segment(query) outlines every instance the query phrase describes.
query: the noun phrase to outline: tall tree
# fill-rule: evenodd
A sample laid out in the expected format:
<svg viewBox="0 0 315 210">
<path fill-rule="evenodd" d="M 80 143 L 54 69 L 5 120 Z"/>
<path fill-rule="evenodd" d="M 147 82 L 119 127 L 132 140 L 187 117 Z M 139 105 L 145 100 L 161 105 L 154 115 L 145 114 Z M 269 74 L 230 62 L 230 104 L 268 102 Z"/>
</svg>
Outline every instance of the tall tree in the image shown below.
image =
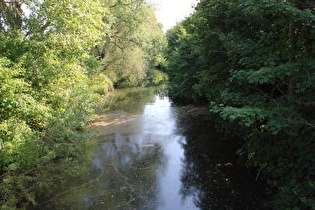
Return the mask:
<svg viewBox="0 0 315 210">
<path fill-rule="evenodd" d="M 79 133 L 78 130 L 83 129 L 91 118 L 92 106 L 91 90 L 88 85 L 88 69 L 85 63 L 90 57 L 89 50 L 101 35 L 101 29 L 106 28 L 102 20 L 106 11 L 98 1 L 74 1 L 57 0 L 35 1 L 31 0 L 19 1 L 0 1 L 0 135 L 0 203 L 1 209 L 15 209 L 17 204 L 21 207 L 25 207 L 30 203 L 36 204 L 34 189 L 39 189 L 43 183 L 34 178 L 35 174 L 39 175 L 39 168 L 46 166 L 55 161 L 70 159 L 80 154 L 82 144 L 87 137 L 83 132 Z"/>
<path fill-rule="evenodd" d="M 93 109 L 97 101 L 104 100 L 102 96 L 112 88 L 114 82 L 125 80 L 130 84 L 136 85 L 145 76 L 149 66 L 158 65 L 158 60 L 162 59 L 160 52 L 164 42 L 164 38 L 160 26 L 157 22 L 152 7 L 143 0 L 79 0 L 75 1 L 65 0 L 0 0 L 0 178 L 0 209 L 6 209 L 23 208 L 30 204 L 36 205 L 36 190 L 53 187 L 44 181 L 42 168 L 49 168 L 51 164 L 61 161 L 69 161 L 80 155 L 84 142 L 90 138 L 89 132 L 85 132 L 86 126 L 93 116 Z"/>
<path fill-rule="evenodd" d="M 315 52 L 314 41 L 314 3 L 310 1 L 290 1 L 268 0 L 264 1 L 244 0 L 231 1 L 201 0 L 196 9 L 196 13 L 189 18 L 193 20 L 194 27 L 184 26 L 195 39 L 191 44 L 194 51 L 198 53 L 199 62 L 189 62 L 188 69 L 181 73 L 181 69 L 172 68 L 172 73 L 175 77 L 176 86 L 187 80 L 194 81 L 193 88 L 186 88 L 189 97 L 201 95 L 207 97 L 210 105 L 210 112 L 217 120 L 222 130 L 228 133 L 241 136 L 245 139 L 246 143 L 240 153 L 248 158 L 247 165 L 258 167 L 257 179 L 262 173 L 270 177 L 270 183 L 279 190 L 278 199 L 273 205 L 277 208 L 314 208 L 314 167 L 311 163 L 315 160 L 314 149 L 315 121 L 311 113 L 315 111 L 314 100 L 314 59 Z M 179 54 L 175 59 L 188 61 L 184 54 Z M 173 58 L 170 63 L 175 63 Z M 180 40 L 180 46 L 184 43 Z"/>
<path fill-rule="evenodd" d="M 113 0 L 107 1 L 105 1 L 110 14 L 104 17 L 103 20 L 105 24 L 110 25 L 110 29 L 103 32 L 103 39 L 105 43 L 101 45 L 96 45 L 93 51 L 98 58 L 104 63 L 104 67 L 103 72 L 117 85 L 121 84 L 134 85 L 138 85 L 144 78 L 150 66 L 158 65 L 159 62 L 153 61 L 156 60 L 161 59 L 161 49 L 165 44 L 164 37 L 161 28 L 156 19 L 152 5 L 143 0 L 127 0 L 123 1 Z"/>
</svg>

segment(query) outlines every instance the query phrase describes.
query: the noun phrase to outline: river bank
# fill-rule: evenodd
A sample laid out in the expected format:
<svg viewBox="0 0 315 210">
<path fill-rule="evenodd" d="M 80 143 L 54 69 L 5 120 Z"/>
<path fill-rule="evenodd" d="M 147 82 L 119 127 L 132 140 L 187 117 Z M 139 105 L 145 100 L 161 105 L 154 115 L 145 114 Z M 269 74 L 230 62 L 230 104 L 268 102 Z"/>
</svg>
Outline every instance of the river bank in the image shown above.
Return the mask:
<svg viewBox="0 0 315 210">
<path fill-rule="evenodd" d="M 91 147 L 86 151 L 82 166 L 78 171 L 77 178 L 66 178 L 62 188 L 64 192 L 42 205 L 38 209 L 131 209 L 268 209 L 265 205 L 265 197 L 262 185 L 250 177 L 245 168 L 238 164 L 238 156 L 234 154 L 239 147 L 238 142 L 225 138 L 215 131 L 213 123 L 205 120 L 206 107 L 198 107 L 191 105 L 180 107 L 175 106 L 162 91 L 150 89 L 134 90 L 130 93 L 126 93 L 124 97 L 112 110 L 101 114 L 90 126 L 97 131 L 98 135 Z"/>
</svg>

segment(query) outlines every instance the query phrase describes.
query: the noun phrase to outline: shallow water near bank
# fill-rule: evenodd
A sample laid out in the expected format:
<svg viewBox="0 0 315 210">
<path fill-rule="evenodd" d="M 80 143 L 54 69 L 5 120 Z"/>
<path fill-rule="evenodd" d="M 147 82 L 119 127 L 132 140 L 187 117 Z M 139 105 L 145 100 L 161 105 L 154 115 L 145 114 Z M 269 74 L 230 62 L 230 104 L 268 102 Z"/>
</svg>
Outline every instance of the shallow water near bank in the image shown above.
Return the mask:
<svg viewBox="0 0 315 210">
<path fill-rule="evenodd" d="M 126 94 L 119 104 L 111 111 L 101 114 L 99 119 L 93 123 L 99 134 L 95 148 L 87 154 L 88 160 L 76 179 L 70 179 L 64 184 L 68 187 L 66 191 L 56 193 L 56 196 L 37 208 L 40 209 L 159 209 L 163 210 L 170 209 L 174 210 L 181 209 L 262 209 L 261 202 L 261 187 L 248 174 L 245 169 L 237 165 L 237 157 L 234 153 L 239 146 L 237 141 L 223 138 L 220 134 L 215 131 L 212 124 L 202 119 L 200 115 L 192 115 L 192 109 L 184 109 L 175 107 L 168 97 L 161 91 L 150 89 L 143 89 L 130 95 Z"/>
</svg>

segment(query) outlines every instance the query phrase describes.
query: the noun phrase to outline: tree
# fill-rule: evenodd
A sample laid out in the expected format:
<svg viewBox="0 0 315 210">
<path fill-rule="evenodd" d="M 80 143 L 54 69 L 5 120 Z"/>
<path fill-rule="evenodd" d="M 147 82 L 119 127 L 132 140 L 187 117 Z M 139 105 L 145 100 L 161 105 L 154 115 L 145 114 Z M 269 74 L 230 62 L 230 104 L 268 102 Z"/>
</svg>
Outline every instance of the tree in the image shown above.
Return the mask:
<svg viewBox="0 0 315 210">
<path fill-rule="evenodd" d="M 196 78 L 200 71 L 199 66 L 199 54 L 198 49 L 195 44 L 195 37 L 191 34 L 187 32 L 189 30 L 185 28 L 185 24 L 190 20 L 187 20 L 181 24 L 179 24 L 172 29 L 169 30 L 166 35 L 168 40 L 168 48 L 166 53 L 166 57 L 169 62 L 167 67 L 167 71 L 170 77 L 171 89 L 171 95 L 174 100 L 183 101 L 195 101 L 200 98 L 200 95 L 196 95 L 196 93 L 194 90 L 196 84 L 198 80 Z"/>
<path fill-rule="evenodd" d="M 89 50 L 101 34 L 101 29 L 107 28 L 101 19 L 104 15 L 104 9 L 98 1 L 30 1 L 0 1 L 0 67 L 0 155 L 0 172 L 1 180 L 0 185 L 1 209 L 14 208 L 17 204 L 21 207 L 36 203 L 34 191 L 42 186 L 43 182 L 37 182 L 43 171 L 38 170 L 43 166 L 49 167 L 50 163 L 70 159 L 79 155 L 84 141 L 88 135 L 85 131 L 79 134 L 78 130 L 83 129 L 91 118 L 92 110 L 92 91 L 88 84 L 88 75 L 89 69 L 85 63 L 93 57 L 89 54 Z"/>
<path fill-rule="evenodd" d="M 159 65 L 160 51 L 163 45 L 164 39 L 161 29 L 156 20 L 152 7 L 141 0 L 132 1 L 100 0 L 80 0 L 76 1 L 64 0 L 45 0 L 41 1 L 31 0 L 0 0 L 0 177 L 0 208 L 6 209 L 19 207 L 24 208 L 31 204 L 36 205 L 36 190 L 53 189 L 45 180 L 46 173 L 55 163 L 68 162 L 79 156 L 82 152 L 84 143 L 91 137 L 91 133 L 87 131 L 86 126 L 93 117 L 95 105 L 105 100 L 103 96 L 113 89 L 113 83 L 128 81 L 127 84 L 137 85 L 145 77 L 149 66 Z"/>
<path fill-rule="evenodd" d="M 101 45 L 96 45 L 92 52 L 103 62 L 104 67 L 102 72 L 106 75 L 118 86 L 130 85 L 132 86 L 139 85 L 146 75 L 148 70 L 156 65 L 159 65 L 160 60 L 162 59 L 161 52 L 165 42 L 161 27 L 157 22 L 152 5 L 149 4 L 142 0 L 133 1 L 131 0 L 121 1 L 112 0 L 108 1 L 104 1 L 109 10 L 110 14 L 104 17 L 103 20 L 105 24 L 110 25 L 110 29 L 103 32 L 103 39 L 105 43 Z"/>
<path fill-rule="evenodd" d="M 271 0 L 261 1 L 243 0 L 229 1 L 203 0 L 197 5 L 195 14 L 190 17 L 194 22 L 194 28 L 185 26 L 184 29 L 190 28 L 190 33 L 194 38 L 194 42 L 190 42 L 190 48 L 198 49 L 199 62 L 188 62 L 188 69 L 180 73 L 180 69 L 170 68 L 175 78 L 175 87 L 187 80 L 193 81 L 192 89 L 188 89 L 190 98 L 197 95 L 206 96 L 210 105 L 210 113 L 225 132 L 243 137 L 245 141 L 244 148 L 238 153 L 248 158 L 247 165 L 259 168 L 257 178 L 262 174 L 269 177 L 270 184 L 279 190 L 278 199 L 274 203 L 275 208 L 314 208 L 314 173 L 315 169 L 311 164 L 314 160 L 314 118 L 310 113 L 314 112 L 314 44 L 314 4 L 309 1 L 285 1 Z M 181 59 L 190 61 L 180 53 L 178 57 L 171 59 L 170 64 Z M 184 80 L 182 76 L 189 72 L 188 76 Z M 168 43 L 171 50 L 173 48 L 172 43 Z M 182 45 L 186 41 L 182 41 L 177 45 Z"/>
</svg>

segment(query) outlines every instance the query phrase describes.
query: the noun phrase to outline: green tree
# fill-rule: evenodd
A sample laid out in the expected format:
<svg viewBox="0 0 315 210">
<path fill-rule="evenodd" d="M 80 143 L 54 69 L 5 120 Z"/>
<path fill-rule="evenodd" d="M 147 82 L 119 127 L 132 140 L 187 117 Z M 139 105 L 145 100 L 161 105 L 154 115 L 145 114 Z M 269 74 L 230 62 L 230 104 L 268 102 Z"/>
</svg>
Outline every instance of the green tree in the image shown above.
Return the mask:
<svg viewBox="0 0 315 210">
<path fill-rule="evenodd" d="M 43 166 L 49 167 L 50 163 L 73 158 L 79 155 L 84 141 L 87 137 L 87 133 L 77 131 L 84 128 L 90 119 L 93 112 L 91 95 L 94 91 L 90 89 L 88 73 L 91 69 L 86 64 L 88 60 L 94 58 L 88 53 L 90 49 L 101 35 L 101 31 L 106 27 L 102 20 L 107 10 L 97 1 L 37 1 L 0 1 L 0 73 L 0 174 L 1 178 L 0 187 L 0 208 L 7 209 L 15 209 L 17 204 L 21 207 L 36 203 L 35 192 L 43 182 L 37 182 L 40 176 L 39 168 Z"/>
<path fill-rule="evenodd" d="M 191 49 L 197 49 L 198 62 L 191 62 L 186 56 L 184 49 L 180 49 L 176 56 L 170 59 L 170 70 L 176 87 L 187 81 L 193 81 L 193 85 L 187 86 L 187 94 L 182 96 L 191 98 L 205 95 L 209 102 L 212 118 L 217 120 L 219 127 L 227 133 L 242 136 L 245 140 L 245 146 L 238 152 L 248 158 L 247 165 L 251 167 L 257 167 L 259 172 L 257 178 L 262 174 L 269 176 L 269 183 L 278 189 L 277 199 L 274 203 L 274 208 L 314 208 L 314 173 L 315 169 L 312 163 L 314 159 L 314 118 L 311 113 L 314 112 L 314 59 L 315 52 L 314 41 L 314 4 L 308 1 L 285 1 L 269 0 L 263 1 L 243 0 L 231 1 L 202 0 L 196 7 L 196 11 L 190 18 L 194 25 L 183 24 L 185 30 L 194 38 L 194 42 L 188 42 Z M 187 69 L 179 68 L 172 68 L 173 63 L 182 64 L 188 62 Z M 186 41 L 176 37 L 177 46 L 187 45 Z M 174 49 L 171 41 L 169 48 Z"/>
<path fill-rule="evenodd" d="M 111 13 L 103 18 L 105 24 L 110 25 L 110 29 L 103 32 L 103 39 L 105 43 L 101 45 L 96 45 L 92 52 L 102 61 L 104 66 L 102 72 L 110 78 L 114 82 L 116 86 L 132 86 L 139 85 L 146 76 L 149 69 L 159 65 L 159 64 L 163 58 L 161 52 L 166 43 L 162 32 L 161 27 L 158 23 L 154 13 L 153 6 L 147 3 L 143 0 L 132 1 L 132 0 L 121 1 L 115 0 L 103 1 Z"/>
<path fill-rule="evenodd" d="M 165 42 L 160 26 L 156 20 L 152 6 L 141 0 L 134 1 L 98 0 L 80 0 L 76 1 L 64 0 L 45 0 L 41 1 L 31 0 L 16 0 L 8 1 L 0 0 L 0 178 L 0 209 L 24 208 L 30 204 L 36 204 L 36 190 L 53 188 L 45 180 L 45 170 L 49 171 L 55 163 L 70 161 L 80 154 L 85 141 L 92 135 L 84 129 L 93 116 L 95 107 L 113 87 L 113 83 L 125 81 L 129 84 L 136 85 L 140 83 L 146 75 L 148 68 L 159 64 L 162 57 L 160 52 Z"/>
<path fill-rule="evenodd" d="M 190 20 L 187 20 L 181 24 L 179 24 L 172 29 L 169 30 L 166 35 L 168 40 L 168 48 L 166 53 L 166 57 L 168 61 L 167 71 L 170 77 L 172 99 L 185 102 L 191 101 L 196 102 L 197 99 L 201 99 L 199 94 L 198 96 L 194 90 L 195 85 L 198 82 L 197 77 L 199 70 L 199 53 L 198 48 L 195 42 L 195 37 L 187 31 L 190 29 L 186 29 L 185 24 Z"/>
</svg>

